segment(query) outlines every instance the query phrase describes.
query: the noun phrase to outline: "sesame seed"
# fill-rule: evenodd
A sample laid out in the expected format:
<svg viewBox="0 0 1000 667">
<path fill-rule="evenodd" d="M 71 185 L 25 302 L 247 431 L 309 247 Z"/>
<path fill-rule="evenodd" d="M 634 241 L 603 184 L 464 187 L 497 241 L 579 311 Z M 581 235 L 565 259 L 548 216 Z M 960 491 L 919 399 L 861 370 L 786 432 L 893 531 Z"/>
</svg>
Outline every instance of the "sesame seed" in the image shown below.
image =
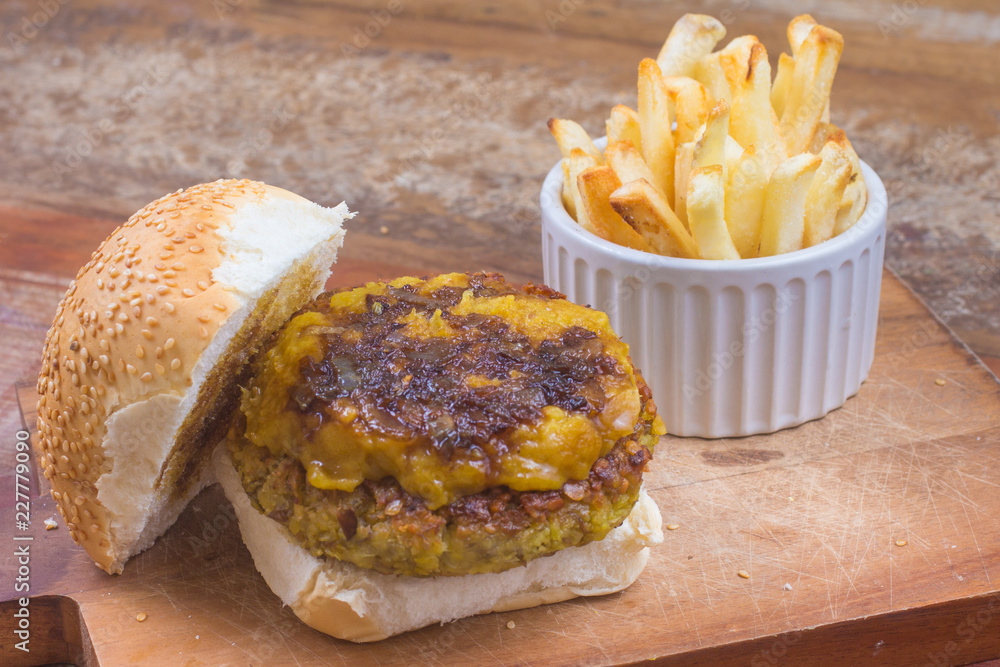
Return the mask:
<svg viewBox="0 0 1000 667">
<path fill-rule="evenodd" d="M 177 271 L 181 271 L 185 269 L 185 265 L 181 262 L 177 262 L 173 264 L 172 263 L 171 268 Z"/>
<path fill-rule="evenodd" d="M 190 246 L 189 248 L 189 252 L 196 254 L 200 253 L 204 251 L 204 248 L 200 246 Z"/>
<path fill-rule="evenodd" d="M 201 280 L 197 282 L 197 286 L 203 291 L 209 289 L 209 285 L 206 281 L 202 280 Z"/>
<path fill-rule="evenodd" d="M 172 257 L 174 253 L 168 252 L 161 252 L 159 255 L 160 259 L 168 259 Z"/>
<path fill-rule="evenodd" d="M 386 235 L 390 232 L 387 226 L 380 226 L 379 230 L 381 234 Z"/>
<path fill-rule="evenodd" d="M 667 524 L 666 528 L 671 531 L 676 530 L 679 528 L 679 524 Z"/>
<path fill-rule="evenodd" d="M 222 304 L 216 303 L 212 305 L 214 306 L 213 307 L 221 312 L 227 311 L 227 307 Z"/>
<path fill-rule="evenodd" d="M 896 545 L 900 547 L 906 546 L 908 544 L 908 540 L 902 539 L 895 541 Z"/>
<path fill-rule="evenodd" d="M 134 375 L 138 373 L 137 369 L 132 365 L 127 363 L 126 368 L 126 369 L 128 373 Z"/>
<path fill-rule="evenodd" d="M 153 333 L 146 329 L 141 330 L 141 335 L 148 340 L 151 340 L 153 337 Z"/>
<path fill-rule="evenodd" d="M 172 303 L 168 302 L 164 305 L 165 310 L 169 313 L 173 313 L 175 309 Z"/>
<path fill-rule="evenodd" d="M 144 348 L 140 345 L 138 345 L 136 349 L 136 356 L 141 359 L 145 357 L 145 352 Z"/>
<path fill-rule="evenodd" d="M 197 316 L 197 320 L 203 323 L 207 323 L 211 320 L 210 319 L 207 315 L 202 314 Z"/>
<path fill-rule="evenodd" d="M 156 292 L 161 295 L 163 295 L 169 292 L 169 287 L 165 286 L 166 285 L 161 285 L 156 288 Z"/>
<path fill-rule="evenodd" d="M 141 310 L 138 306 L 134 306 L 132 311 L 134 316 L 137 318 L 141 317 Z"/>
<path fill-rule="evenodd" d="M 184 288 L 181 293 L 186 297 L 192 297 L 195 295 L 194 291 L 188 288 Z"/>
<path fill-rule="evenodd" d="M 157 359 L 162 358 L 164 352 L 163 348 L 158 346 L 155 351 L 155 356 Z"/>
<path fill-rule="evenodd" d="M 147 372 L 142 375 L 140 379 L 144 382 L 148 382 L 152 381 L 153 377 L 152 373 Z"/>
<path fill-rule="evenodd" d="M 740 578 L 746 579 L 750 579 L 750 574 L 745 570 L 741 570 L 737 573 Z"/>
<path fill-rule="evenodd" d="M 139 298 L 133 298 L 129 303 L 129 305 L 134 306 L 141 304 L 141 299 Z"/>
<path fill-rule="evenodd" d="M 514 621 L 509 621 L 506 625 L 507 628 L 513 630 L 516 626 Z"/>
<path fill-rule="evenodd" d="M 934 381 L 936 385 L 940 386 L 944 386 L 947 382 L 943 379 L 938 378 Z"/>
<path fill-rule="evenodd" d="M 154 304 L 155 302 L 155 297 L 152 293 L 147 293 L 144 298 L 148 304 Z"/>
<path fill-rule="evenodd" d="M 174 338 L 172 337 L 166 340 L 163 346 L 165 350 L 169 350 L 173 348 L 176 342 Z"/>
<path fill-rule="evenodd" d="M 181 366 L 182 364 L 180 360 L 176 358 L 171 362 L 170 367 L 173 370 L 178 370 Z"/>
<path fill-rule="evenodd" d="M 148 616 L 145 612 L 141 612 L 136 616 L 136 620 L 139 622 L 144 622 L 148 617 Z"/>
<path fill-rule="evenodd" d="M 165 369 L 162 365 L 157 363 L 154 367 L 157 374 L 162 375 L 166 373 Z"/>
<path fill-rule="evenodd" d="M 199 333 L 200 337 L 204 338 L 208 338 L 208 330 L 204 327 L 199 328 Z"/>
<path fill-rule="evenodd" d="M 125 313 L 119 313 L 118 315 L 118 319 L 122 322 L 127 322 L 129 318 L 127 314 Z"/>
<path fill-rule="evenodd" d="M 146 322 L 149 327 L 154 327 L 158 325 L 158 320 L 154 317 L 151 316 L 146 318 Z"/>
</svg>

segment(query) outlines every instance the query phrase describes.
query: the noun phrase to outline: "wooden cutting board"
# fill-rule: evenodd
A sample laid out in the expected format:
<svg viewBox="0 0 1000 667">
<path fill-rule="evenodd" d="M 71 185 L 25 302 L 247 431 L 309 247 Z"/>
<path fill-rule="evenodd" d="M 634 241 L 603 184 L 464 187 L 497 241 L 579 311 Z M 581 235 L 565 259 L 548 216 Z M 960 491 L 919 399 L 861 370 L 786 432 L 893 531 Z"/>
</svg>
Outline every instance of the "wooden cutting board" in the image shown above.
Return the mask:
<svg viewBox="0 0 1000 667">
<path fill-rule="evenodd" d="M 885 273 L 875 366 L 859 394 L 827 418 L 776 434 L 734 440 L 662 439 L 646 479 L 670 529 L 636 584 L 620 594 L 474 618 L 420 630 L 371 645 L 355 645 L 323 636 L 297 621 L 263 583 L 242 543 L 228 504 L 217 486 L 204 491 L 154 546 L 128 563 L 122 576 L 110 576 L 95 568 L 63 527 L 45 532 L 41 520 L 57 514 L 51 498 L 33 499 L 30 531 L 14 531 L 14 509 L 2 513 L 3 579 L 12 582 L 16 568 L 11 545 L 30 544 L 31 654 L 12 648 L 15 599 L 0 603 L 0 664 L 17 666 L 70 659 L 78 664 L 249 665 L 301 664 L 348 665 L 475 664 L 576 665 L 683 664 L 687 665 L 868 664 L 946 665 L 1000 657 L 1000 383 L 891 273 Z M 33 381 L 19 395 L 26 423 L 33 424 Z M 12 434 L 4 433 L 2 448 L 14 446 Z M 14 534 L 33 537 L 32 541 L 11 542 Z"/>
</svg>

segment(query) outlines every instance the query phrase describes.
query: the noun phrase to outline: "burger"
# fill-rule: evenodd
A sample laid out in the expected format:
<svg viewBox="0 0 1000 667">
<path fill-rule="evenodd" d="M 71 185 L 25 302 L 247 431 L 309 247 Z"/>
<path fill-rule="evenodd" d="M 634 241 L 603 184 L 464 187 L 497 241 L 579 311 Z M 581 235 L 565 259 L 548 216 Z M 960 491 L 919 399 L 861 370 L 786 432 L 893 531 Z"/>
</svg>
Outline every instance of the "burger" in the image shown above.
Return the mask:
<svg viewBox="0 0 1000 667">
<path fill-rule="evenodd" d="M 659 511 L 642 489 L 642 475 L 663 428 L 648 388 L 603 313 L 568 302 L 544 286 L 515 287 L 496 274 L 454 274 L 397 280 L 317 295 L 341 242 L 347 206 L 326 209 L 278 189 L 246 181 L 224 181 L 180 192 L 150 205 L 109 238 L 71 287 L 49 335 L 39 387 L 40 458 L 72 534 L 105 570 L 118 573 L 129 556 L 151 545 L 202 486 L 218 479 L 235 509 L 243 539 L 268 585 L 304 622 L 321 631 L 351 641 L 373 641 L 429 624 L 620 590 L 633 583 L 661 535 Z"/>
</svg>

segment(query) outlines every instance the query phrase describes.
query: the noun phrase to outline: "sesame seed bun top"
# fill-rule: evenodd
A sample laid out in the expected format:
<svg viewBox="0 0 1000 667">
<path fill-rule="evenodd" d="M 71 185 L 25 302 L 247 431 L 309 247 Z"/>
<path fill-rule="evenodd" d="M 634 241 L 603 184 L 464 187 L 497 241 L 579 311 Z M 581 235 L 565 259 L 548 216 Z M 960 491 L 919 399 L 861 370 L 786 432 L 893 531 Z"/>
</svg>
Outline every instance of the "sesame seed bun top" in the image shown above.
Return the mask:
<svg viewBox="0 0 1000 667">
<path fill-rule="evenodd" d="M 321 289 L 343 237 L 341 222 L 351 216 L 344 204 L 329 210 L 284 190 L 248 180 L 229 180 L 200 185 L 165 196 L 137 212 L 99 247 L 68 288 L 46 338 L 38 384 L 39 461 L 72 536 L 104 570 L 119 571 L 127 557 L 149 545 L 176 517 L 188 498 L 175 498 L 170 486 L 185 483 L 187 497 L 206 482 L 180 479 L 198 453 L 178 447 L 180 431 L 207 438 L 212 415 L 191 416 L 202 388 L 218 363 L 244 360 L 250 351 L 230 349 L 253 347 L 289 313 Z M 216 395 L 236 389 L 214 380 L 211 390 Z M 278 288 L 294 282 L 291 299 Z M 121 413 L 122 428 L 114 429 L 115 413 Z M 221 408 L 215 395 L 200 397 Z M 258 326 L 243 326 L 249 318 Z"/>
</svg>

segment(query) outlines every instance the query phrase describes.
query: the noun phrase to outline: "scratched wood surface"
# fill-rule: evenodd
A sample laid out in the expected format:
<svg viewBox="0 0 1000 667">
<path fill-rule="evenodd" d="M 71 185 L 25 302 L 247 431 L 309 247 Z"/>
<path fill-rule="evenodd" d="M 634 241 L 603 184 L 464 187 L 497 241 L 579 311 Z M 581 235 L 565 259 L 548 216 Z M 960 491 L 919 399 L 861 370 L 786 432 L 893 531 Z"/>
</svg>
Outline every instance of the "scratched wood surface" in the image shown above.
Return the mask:
<svg viewBox="0 0 1000 667">
<path fill-rule="evenodd" d="M 229 505 L 216 486 L 201 494 L 163 538 L 114 577 L 97 570 L 63 530 L 43 531 L 39 522 L 55 513 L 52 500 L 41 496 L 32 505 L 32 595 L 63 601 L 65 629 L 53 633 L 52 643 L 102 664 L 270 664 L 379 665 L 439 664 L 626 665 L 657 659 L 663 664 L 961 664 L 1000 656 L 1000 385 L 978 360 L 954 339 L 893 275 L 885 274 L 876 363 L 857 397 L 824 419 L 775 434 L 735 440 L 662 439 L 646 479 L 667 523 L 679 525 L 654 552 L 638 582 L 621 594 L 457 621 L 362 647 L 330 639 L 297 622 L 256 573 L 235 527 Z M 27 419 L 32 419 L 33 388 L 23 387 L 19 398 Z M 27 664 L 6 645 L 0 654 L 4 664 Z M 340 277 L 360 278 L 366 269 L 346 264 Z M 9 509 L 2 516 L 5 532 L 14 519 Z M 8 559 L 3 576 L 14 576 Z"/>
</svg>

